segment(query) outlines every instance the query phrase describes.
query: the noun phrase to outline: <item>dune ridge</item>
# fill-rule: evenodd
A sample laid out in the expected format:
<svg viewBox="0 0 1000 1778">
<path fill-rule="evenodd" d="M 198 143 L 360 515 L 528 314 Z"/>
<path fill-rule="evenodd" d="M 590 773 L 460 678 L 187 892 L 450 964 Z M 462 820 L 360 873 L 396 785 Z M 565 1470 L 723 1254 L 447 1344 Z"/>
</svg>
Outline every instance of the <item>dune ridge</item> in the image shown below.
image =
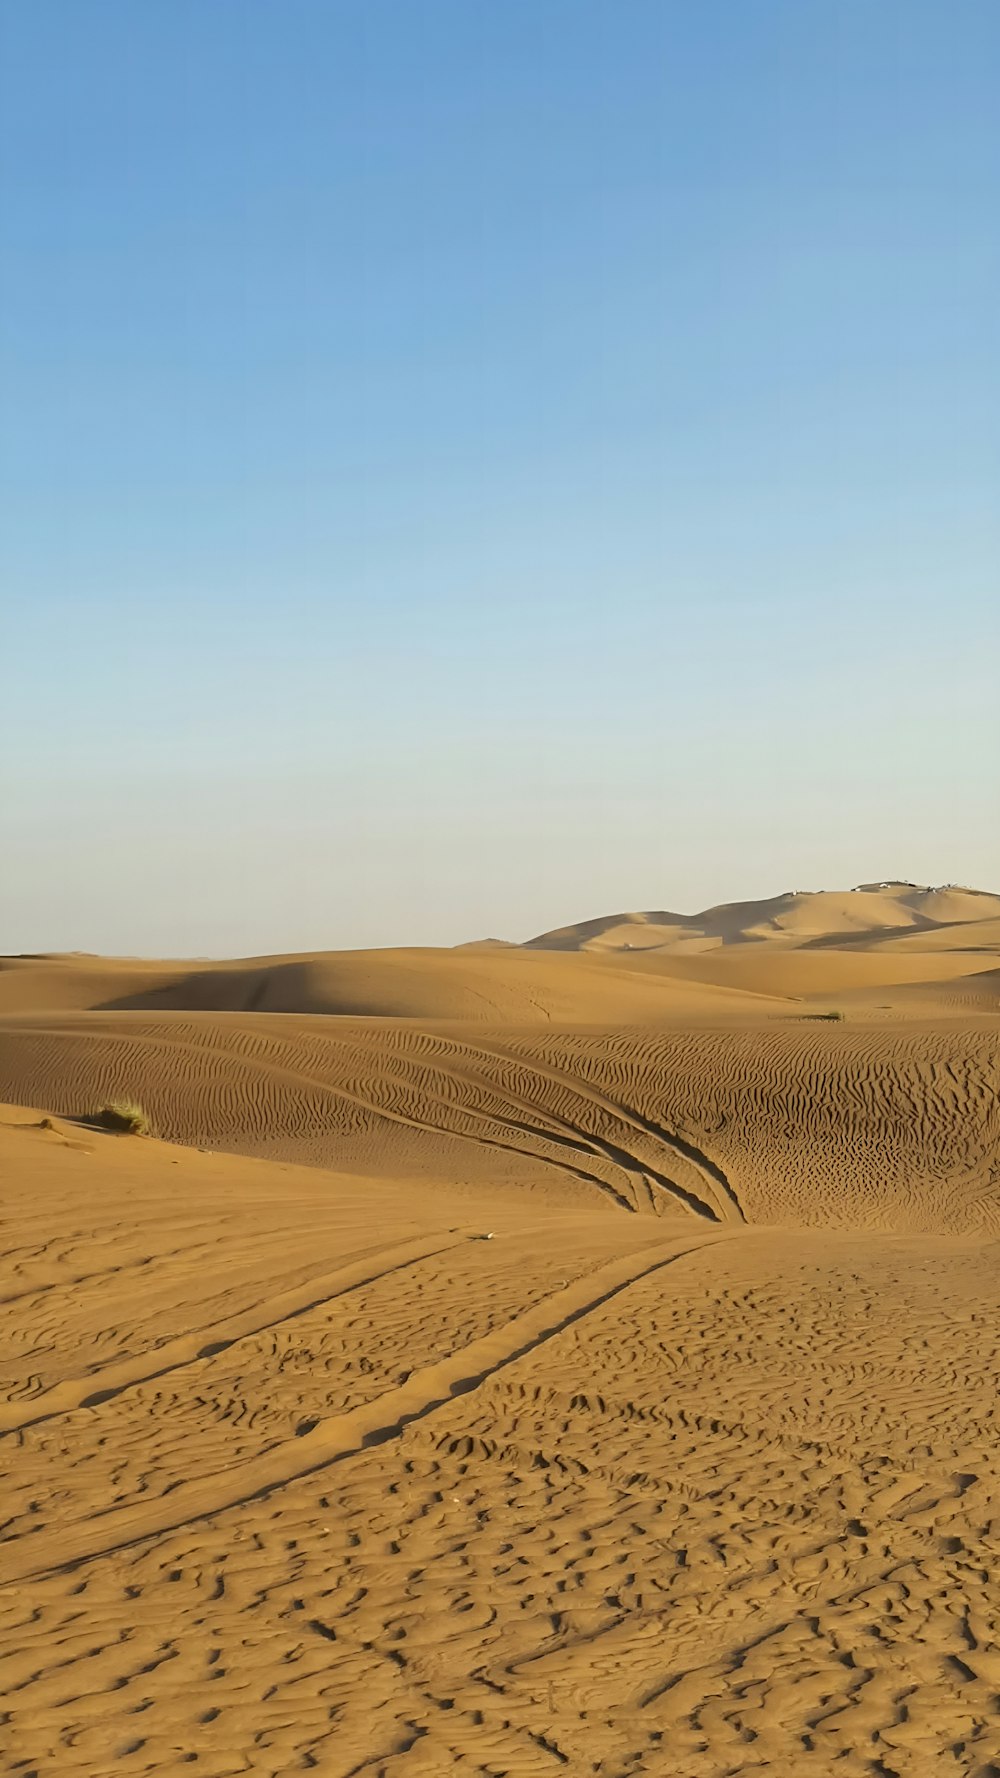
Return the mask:
<svg viewBox="0 0 1000 1778">
<path fill-rule="evenodd" d="M 954 885 L 939 887 L 887 882 L 863 885 L 849 891 L 791 891 L 759 900 L 721 904 L 691 915 L 667 911 L 611 914 L 546 932 L 528 942 L 534 948 L 557 951 L 690 948 L 701 943 L 710 946 L 754 942 L 815 943 L 835 945 L 846 939 L 871 943 L 891 935 L 926 933 L 958 925 L 973 926 L 1000 916 L 1000 895 Z"/>
</svg>

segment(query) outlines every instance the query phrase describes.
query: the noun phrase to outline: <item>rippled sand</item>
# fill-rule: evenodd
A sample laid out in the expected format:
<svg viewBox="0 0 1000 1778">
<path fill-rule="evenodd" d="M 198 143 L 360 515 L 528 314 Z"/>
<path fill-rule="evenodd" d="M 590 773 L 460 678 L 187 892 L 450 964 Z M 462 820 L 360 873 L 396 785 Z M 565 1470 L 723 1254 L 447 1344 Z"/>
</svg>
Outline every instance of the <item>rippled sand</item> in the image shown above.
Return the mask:
<svg viewBox="0 0 1000 1778">
<path fill-rule="evenodd" d="M 0 1770 L 14 1774 L 386 1774 L 602 1774 L 993 1778 L 1000 1769 L 1000 1092 L 1000 1038 L 987 951 L 946 945 L 934 925 L 879 950 L 774 946 L 768 995 L 751 939 L 708 954 L 704 999 L 679 950 L 639 966 L 579 950 L 400 954 L 203 968 L 24 958 L 0 975 L 0 1169 L 5 1253 L 0 1291 Z M 85 1123 L 103 1097 L 140 1097 L 164 1140 L 110 1136 Z M 352 977 L 354 1003 L 337 1014 L 299 1001 Z M 839 961 L 844 1019 L 814 1017 Z M 634 976 L 655 1013 L 641 1020 L 628 998 Z M 557 992 L 593 1016 L 554 1018 Z"/>
</svg>

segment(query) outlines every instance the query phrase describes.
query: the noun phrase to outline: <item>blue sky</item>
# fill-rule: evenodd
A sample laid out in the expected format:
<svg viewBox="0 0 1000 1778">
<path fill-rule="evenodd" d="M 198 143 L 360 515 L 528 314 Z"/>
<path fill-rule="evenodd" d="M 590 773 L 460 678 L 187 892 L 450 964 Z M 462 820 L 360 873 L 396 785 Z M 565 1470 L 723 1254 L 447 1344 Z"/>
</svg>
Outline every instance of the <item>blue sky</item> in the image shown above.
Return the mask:
<svg viewBox="0 0 1000 1778">
<path fill-rule="evenodd" d="M 891 874 L 1000 887 L 1000 117 L 1000 10 L 987 0 L 529 0 L 0 0 L 0 452 L 2 625 L 0 950 L 65 948 L 200 954 L 515 936 L 619 907 L 679 907 Z"/>
</svg>

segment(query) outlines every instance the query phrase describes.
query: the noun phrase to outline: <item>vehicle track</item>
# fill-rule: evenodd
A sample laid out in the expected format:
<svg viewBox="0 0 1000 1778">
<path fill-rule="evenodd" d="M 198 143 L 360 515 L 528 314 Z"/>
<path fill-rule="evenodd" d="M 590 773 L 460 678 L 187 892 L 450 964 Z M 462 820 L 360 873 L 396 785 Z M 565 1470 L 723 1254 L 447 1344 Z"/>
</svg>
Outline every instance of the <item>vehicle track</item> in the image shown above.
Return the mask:
<svg viewBox="0 0 1000 1778">
<path fill-rule="evenodd" d="M 707 1236 L 697 1243 L 657 1243 L 652 1259 L 649 1248 L 618 1257 L 438 1363 L 419 1370 L 399 1386 L 350 1411 L 315 1424 L 293 1441 L 287 1441 L 240 1465 L 183 1482 L 156 1500 L 141 1500 L 66 1526 L 0 1542 L 0 1584 L 68 1568 L 257 1499 L 313 1472 L 396 1438 L 413 1422 L 423 1420 L 455 1398 L 473 1392 L 506 1367 L 533 1352 L 637 1282 L 724 1237 Z"/>
</svg>

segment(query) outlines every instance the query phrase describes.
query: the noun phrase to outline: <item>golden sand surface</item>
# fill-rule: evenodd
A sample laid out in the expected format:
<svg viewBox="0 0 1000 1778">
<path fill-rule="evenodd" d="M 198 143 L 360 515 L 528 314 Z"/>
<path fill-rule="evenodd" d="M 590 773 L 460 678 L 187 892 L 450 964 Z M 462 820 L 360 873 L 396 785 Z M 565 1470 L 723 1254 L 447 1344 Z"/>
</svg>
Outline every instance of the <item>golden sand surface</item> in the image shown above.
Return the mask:
<svg viewBox="0 0 1000 1778">
<path fill-rule="evenodd" d="M 515 946 L 172 964 L 65 956 L 0 962 L 0 1164 L 0 1771 L 27 1778 L 118 1774 L 541 1775 L 904 1778 L 1000 1774 L 1000 931 L 995 897 L 897 886 L 856 896 L 784 898 L 692 916 L 616 916 Z M 156 1135 L 113 1136 L 87 1120 L 114 1097 L 140 1099 Z"/>
</svg>

